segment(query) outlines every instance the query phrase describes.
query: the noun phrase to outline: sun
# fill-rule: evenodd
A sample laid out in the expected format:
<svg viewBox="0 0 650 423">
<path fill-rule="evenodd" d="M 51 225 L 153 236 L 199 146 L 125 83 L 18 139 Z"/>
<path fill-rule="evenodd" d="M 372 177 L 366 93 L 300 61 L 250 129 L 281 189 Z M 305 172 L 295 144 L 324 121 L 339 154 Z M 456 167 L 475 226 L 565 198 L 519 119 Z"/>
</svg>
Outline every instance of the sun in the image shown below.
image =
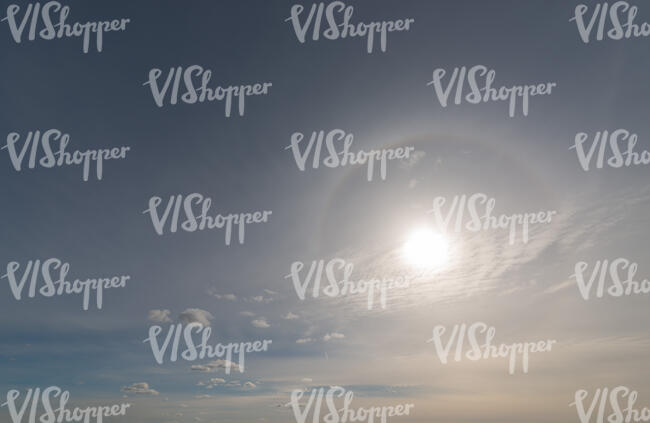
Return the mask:
<svg viewBox="0 0 650 423">
<path fill-rule="evenodd" d="M 428 228 L 419 228 L 410 233 L 407 240 L 402 248 L 402 254 L 405 261 L 414 267 L 431 269 L 440 268 L 448 262 L 449 258 L 449 243 L 445 236 Z"/>
</svg>

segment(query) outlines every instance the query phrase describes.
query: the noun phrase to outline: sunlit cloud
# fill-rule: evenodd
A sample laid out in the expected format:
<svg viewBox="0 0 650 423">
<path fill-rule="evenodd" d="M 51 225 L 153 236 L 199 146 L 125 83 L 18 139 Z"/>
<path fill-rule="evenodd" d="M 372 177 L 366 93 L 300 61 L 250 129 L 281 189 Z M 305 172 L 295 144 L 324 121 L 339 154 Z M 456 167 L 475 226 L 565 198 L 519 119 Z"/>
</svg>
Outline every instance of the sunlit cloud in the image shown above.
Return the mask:
<svg viewBox="0 0 650 423">
<path fill-rule="evenodd" d="M 144 382 L 136 383 L 129 386 L 122 387 L 120 391 L 132 394 L 158 395 L 159 395 L 159 392 L 155 390 L 150 388 L 148 383 Z"/>
<path fill-rule="evenodd" d="M 156 310 L 150 310 L 148 314 L 148 320 L 157 323 L 165 323 L 173 321 L 170 319 L 171 311 L 166 309 L 164 310 L 160 310 L 154 309 Z"/>
<path fill-rule="evenodd" d="M 209 312 L 201 309 L 195 308 L 185 309 L 179 316 L 179 320 L 184 324 L 199 323 L 204 326 L 210 326 L 210 320 L 214 319 L 214 316 Z"/>
</svg>

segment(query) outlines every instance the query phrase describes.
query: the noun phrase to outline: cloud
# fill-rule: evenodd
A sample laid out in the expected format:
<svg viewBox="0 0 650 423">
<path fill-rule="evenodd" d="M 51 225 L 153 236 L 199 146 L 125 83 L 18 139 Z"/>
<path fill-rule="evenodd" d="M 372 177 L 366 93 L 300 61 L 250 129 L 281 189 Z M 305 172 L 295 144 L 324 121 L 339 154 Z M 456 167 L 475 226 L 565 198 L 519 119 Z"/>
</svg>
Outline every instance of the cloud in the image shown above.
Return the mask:
<svg viewBox="0 0 650 423">
<path fill-rule="evenodd" d="M 299 344 L 303 344 L 313 342 L 313 339 L 311 338 L 301 338 L 295 341 L 297 342 L 295 343 Z"/>
<path fill-rule="evenodd" d="M 419 162 L 427 155 L 424 151 L 416 151 L 412 153 L 411 153 L 408 159 L 403 160 L 399 163 L 402 168 L 409 169 L 413 167 Z"/>
<path fill-rule="evenodd" d="M 243 316 L 252 317 L 256 316 L 255 315 L 255 313 L 248 311 L 241 311 L 239 314 Z"/>
<path fill-rule="evenodd" d="M 547 294 L 553 294 L 560 291 L 570 287 L 576 284 L 577 283 L 573 280 L 567 280 L 562 282 L 555 285 L 552 285 L 545 290 L 544 293 Z"/>
<path fill-rule="evenodd" d="M 200 381 L 197 384 L 197 386 L 205 386 L 207 390 L 208 389 L 212 389 L 213 388 L 217 385 L 224 384 L 226 383 L 226 380 L 222 378 L 212 378 L 207 381 L 208 382 Z"/>
<path fill-rule="evenodd" d="M 212 288 L 208 290 L 208 294 L 218 299 L 222 299 L 230 301 L 237 301 L 237 297 L 233 294 L 220 294 L 216 292 L 213 288 Z"/>
<path fill-rule="evenodd" d="M 159 392 L 150 388 L 147 382 L 143 382 L 139 383 L 135 383 L 130 386 L 121 387 L 121 391 L 124 392 L 134 394 L 140 394 L 159 395 Z"/>
<path fill-rule="evenodd" d="M 251 324 L 255 327 L 260 328 L 266 328 L 270 327 L 269 323 L 267 322 L 265 318 L 261 317 L 263 318 L 256 319 L 252 321 L 251 320 Z"/>
<path fill-rule="evenodd" d="M 363 269 L 363 273 L 373 275 L 389 275 L 393 272 L 399 272 L 411 278 L 408 300 L 391 302 L 391 308 L 397 310 L 404 307 L 413 308 L 414 304 L 453 303 L 465 301 L 473 296 L 499 295 L 505 298 L 510 295 L 520 295 L 525 289 L 532 295 L 558 295 L 568 289 L 575 289 L 575 280 L 567 282 L 567 277 L 576 262 L 571 263 L 565 274 L 556 275 L 557 268 L 549 264 L 549 258 L 569 256 L 589 257 L 597 252 L 601 243 L 613 231 L 629 231 L 628 226 L 621 226 L 627 221 L 638 222 L 644 219 L 639 210 L 650 205 L 650 187 L 641 191 L 634 189 L 595 199 L 585 193 L 560 202 L 554 199 L 546 207 L 524 206 L 515 212 L 520 213 L 549 209 L 558 210 L 550 225 L 533 225 L 529 227 L 528 242 L 523 244 L 521 227 L 517 229 L 516 245 L 509 245 L 509 230 L 451 233 L 448 235 L 451 251 L 449 259 L 442 270 L 418 271 L 408 268 L 404 263 L 400 247 L 390 243 L 379 244 L 375 247 L 336 252 L 335 255 L 345 255 L 350 262 L 361 263 L 354 268 Z M 325 320 L 331 323 L 331 314 L 326 310 L 317 309 L 308 316 L 314 321 Z M 357 307 L 367 299 L 360 295 L 358 298 L 345 298 L 345 306 Z M 493 216 L 505 213 L 498 198 Z M 302 338 L 315 337 L 315 333 L 303 333 Z M 537 279 L 537 284 L 528 283 L 532 279 Z M 521 283 L 522 277 L 526 277 L 525 284 Z"/>
<path fill-rule="evenodd" d="M 269 294 L 271 297 L 265 297 L 262 295 L 255 296 L 243 299 L 247 302 L 263 303 L 267 304 L 275 300 L 276 299 L 272 297 L 276 295 L 278 294 L 276 292 L 265 289 L 265 293 Z"/>
<path fill-rule="evenodd" d="M 182 312 L 179 316 L 179 320 L 184 324 L 195 323 L 193 322 L 199 323 L 205 326 L 210 326 L 210 320 L 214 319 L 211 313 L 201 309 L 195 308 L 190 308 Z"/>
<path fill-rule="evenodd" d="M 216 385 L 225 384 L 226 382 L 226 380 L 222 378 L 212 378 L 207 382 L 206 387 L 206 389 L 211 389 L 215 387 Z"/>
<path fill-rule="evenodd" d="M 257 388 L 257 386 L 255 383 L 248 381 L 242 384 L 242 382 L 238 380 L 232 380 L 228 382 L 227 382 L 224 386 L 228 388 L 235 388 L 241 390 L 248 390 Z"/>
<path fill-rule="evenodd" d="M 170 317 L 171 311 L 166 309 L 161 310 L 157 309 L 153 309 L 155 310 L 150 310 L 148 314 L 148 320 L 157 323 L 165 323 L 170 322 L 172 321 Z"/>
<path fill-rule="evenodd" d="M 620 228 L 623 221 L 633 219 L 632 211 L 638 209 L 639 205 L 647 206 L 650 201 L 650 188 L 646 188 L 640 192 L 627 190 L 610 197 L 603 197 L 591 202 L 581 201 L 579 207 L 568 213 L 567 224 L 562 228 L 562 232 L 557 237 L 557 245 L 565 251 L 570 251 L 572 255 L 585 254 L 599 245 L 600 240 L 607 237 L 607 232 L 615 228 Z M 575 279 L 571 280 L 564 279 L 547 288 L 543 293 L 548 294 L 554 294 L 570 287 L 575 284 Z"/>
<path fill-rule="evenodd" d="M 323 338 L 323 340 L 327 342 L 328 341 L 332 339 L 341 339 L 345 338 L 344 334 L 334 332 L 324 335 Z"/>
<path fill-rule="evenodd" d="M 283 318 L 283 319 L 288 320 L 294 320 L 299 318 L 299 316 L 291 312 L 288 312 Z"/>
<path fill-rule="evenodd" d="M 303 378 L 302 377 L 301 382 L 307 383 L 311 383 L 313 380 L 310 378 Z"/>
<path fill-rule="evenodd" d="M 229 363 L 230 368 L 233 370 L 240 370 L 239 366 L 237 363 L 227 360 L 217 360 L 201 365 L 192 365 L 191 368 L 192 371 L 209 372 L 215 372 L 221 369 L 225 369 Z"/>
</svg>

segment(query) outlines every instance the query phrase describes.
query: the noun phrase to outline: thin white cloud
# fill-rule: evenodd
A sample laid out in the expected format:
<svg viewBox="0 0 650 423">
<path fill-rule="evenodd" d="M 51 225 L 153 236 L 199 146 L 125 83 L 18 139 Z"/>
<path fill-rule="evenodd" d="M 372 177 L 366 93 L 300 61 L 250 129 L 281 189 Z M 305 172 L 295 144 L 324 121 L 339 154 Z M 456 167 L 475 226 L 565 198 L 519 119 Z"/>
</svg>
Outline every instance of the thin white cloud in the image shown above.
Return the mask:
<svg viewBox="0 0 650 423">
<path fill-rule="evenodd" d="M 234 362 L 226 360 L 217 360 L 205 364 L 199 365 L 192 365 L 191 368 L 192 371 L 207 372 L 215 372 L 221 369 L 225 369 L 229 363 L 231 370 L 238 370 L 240 369 L 238 364 Z"/>
<path fill-rule="evenodd" d="M 203 384 L 206 386 L 206 389 L 211 389 L 218 385 L 225 384 L 226 382 L 226 380 L 222 378 L 211 378 L 210 380 Z"/>
<path fill-rule="evenodd" d="M 288 320 L 292 320 L 299 319 L 299 316 L 291 312 L 288 312 L 283 318 L 283 319 Z"/>
<path fill-rule="evenodd" d="M 266 293 L 272 295 L 268 297 L 264 297 L 263 295 L 259 295 L 243 299 L 246 302 L 262 303 L 267 304 L 274 301 L 275 300 L 274 296 L 278 294 L 273 291 L 265 290 Z"/>
<path fill-rule="evenodd" d="M 576 284 L 577 283 L 573 280 L 567 280 L 550 286 L 543 292 L 546 294 L 553 294 L 568 288 Z"/>
<path fill-rule="evenodd" d="M 345 338 L 345 335 L 340 333 L 334 332 L 330 333 L 329 333 L 323 336 L 323 340 L 327 342 L 333 339 L 341 339 Z"/>
<path fill-rule="evenodd" d="M 159 395 L 159 392 L 149 387 L 148 383 L 144 382 L 135 383 L 130 386 L 121 387 L 121 391 L 132 394 L 158 395 Z"/>
<path fill-rule="evenodd" d="M 226 382 L 226 380 L 222 378 L 211 378 L 206 382 L 201 381 L 196 385 L 201 386 L 202 386 L 210 384 L 221 384 Z"/>
<path fill-rule="evenodd" d="M 256 319 L 252 321 L 251 320 L 251 324 L 255 327 L 260 328 L 269 328 L 270 326 L 266 319 L 262 317 L 263 318 Z"/>
<path fill-rule="evenodd" d="M 237 301 L 237 296 L 233 294 L 220 294 L 213 288 L 212 288 L 207 291 L 207 293 L 215 298 L 220 299 L 222 299 L 230 301 Z"/>
</svg>

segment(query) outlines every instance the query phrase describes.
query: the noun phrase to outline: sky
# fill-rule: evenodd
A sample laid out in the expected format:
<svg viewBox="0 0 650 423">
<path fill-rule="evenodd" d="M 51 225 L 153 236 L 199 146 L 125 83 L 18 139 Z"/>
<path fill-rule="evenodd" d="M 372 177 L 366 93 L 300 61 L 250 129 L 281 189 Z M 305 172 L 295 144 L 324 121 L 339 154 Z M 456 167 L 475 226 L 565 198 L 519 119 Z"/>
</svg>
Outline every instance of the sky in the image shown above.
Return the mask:
<svg viewBox="0 0 650 423">
<path fill-rule="evenodd" d="M 15 299 L 8 277 L 0 279 L 0 403 L 9 391 L 52 386 L 69 391 L 72 406 L 131 404 L 125 416 L 104 418 L 111 422 L 295 422 L 290 393 L 304 390 L 303 407 L 312 389 L 340 386 L 354 393 L 353 408 L 413 403 L 411 414 L 387 418 L 392 422 L 488 423 L 493 421 L 554 423 L 580 421 L 574 402 L 576 391 L 587 390 L 586 408 L 598 388 L 624 386 L 638 392 L 637 407 L 650 406 L 647 294 L 583 298 L 574 275 L 577 262 L 587 262 L 586 279 L 598 261 L 622 258 L 639 265 L 634 280 L 649 278 L 648 169 L 644 165 L 582 169 L 573 145 L 577 133 L 588 133 L 588 147 L 598 131 L 626 130 L 639 136 L 635 151 L 650 150 L 647 37 L 583 42 L 573 18 L 578 2 L 561 0 L 497 1 L 356 0 L 351 23 L 415 19 L 408 31 L 388 33 L 386 51 L 367 52 L 365 38 L 310 39 L 301 44 L 289 19 L 293 5 L 302 4 L 301 25 L 313 3 L 277 0 L 92 2 L 69 1 L 68 23 L 130 18 L 125 30 L 104 32 L 101 53 L 92 44 L 85 54 L 81 38 L 40 39 L 15 42 L 7 20 L 0 22 L 0 124 L 3 140 L 18 132 L 21 148 L 29 131 L 57 129 L 70 137 L 67 151 L 129 146 L 124 159 L 104 160 L 102 178 L 84 181 L 80 166 L 14 168 L 8 147 L 0 150 L 1 210 L 0 277 L 12 262 L 20 263 L 19 278 L 29 260 L 56 258 L 70 265 L 69 279 L 130 275 L 124 287 L 104 290 L 102 308 L 83 309 L 81 295 L 53 296 Z M 550 223 L 531 225 L 528 242 L 509 242 L 507 230 L 445 232 L 445 260 L 433 267 L 416 267 L 403 257 L 403 246 L 413 232 L 424 227 L 440 232 L 432 210 L 435 197 L 446 197 L 445 214 L 454 197 L 478 193 L 496 199 L 495 215 L 557 211 Z M 210 359 L 157 363 L 147 338 L 151 326 L 162 326 L 162 338 L 172 324 L 195 322 L 211 327 L 210 344 L 272 339 L 268 351 L 247 354 L 244 373 L 226 371 Z M 495 87 L 555 82 L 552 94 L 530 97 L 528 116 L 509 116 L 507 101 L 442 106 L 431 83 L 434 69 L 446 69 L 445 85 L 454 68 L 482 65 L 496 72 Z M 244 243 L 235 236 L 226 246 L 222 229 L 156 234 L 149 210 L 151 197 L 161 197 L 160 216 L 171 196 L 199 193 L 212 199 L 210 215 L 272 210 L 266 223 L 246 224 Z M 435 327 L 446 326 L 445 344 L 455 325 L 483 322 L 496 329 L 494 344 L 556 340 L 550 352 L 530 354 L 527 374 L 519 366 L 509 375 L 507 358 L 441 362 L 431 337 Z M 225 116 L 223 101 L 157 106 L 148 81 L 151 69 L 161 69 L 160 87 L 172 67 L 196 65 L 212 71 L 209 87 L 272 83 L 267 94 L 246 97 L 243 117 L 234 103 L 230 118 Z M 313 132 L 338 130 L 354 135 L 351 151 L 414 147 L 410 158 L 388 161 L 385 181 L 376 172 L 369 182 L 365 165 L 312 168 L 300 171 L 290 147 L 293 134 L 303 133 L 302 150 Z M 303 262 L 302 279 L 313 261 L 337 259 L 354 264 L 351 280 L 409 277 L 409 287 L 389 289 L 384 309 L 378 300 L 370 310 L 365 294 L 300 299 L 290 276 L 292 263 Z M 637 24 L 650 20 L 650 8 L 642 1 L 630 1 L 638 7 Z M 0 423 L 12 422 L 7 406 L 0 408 Z M 426 254 L 430 244 L 416 246 Z"/>
</svg>

